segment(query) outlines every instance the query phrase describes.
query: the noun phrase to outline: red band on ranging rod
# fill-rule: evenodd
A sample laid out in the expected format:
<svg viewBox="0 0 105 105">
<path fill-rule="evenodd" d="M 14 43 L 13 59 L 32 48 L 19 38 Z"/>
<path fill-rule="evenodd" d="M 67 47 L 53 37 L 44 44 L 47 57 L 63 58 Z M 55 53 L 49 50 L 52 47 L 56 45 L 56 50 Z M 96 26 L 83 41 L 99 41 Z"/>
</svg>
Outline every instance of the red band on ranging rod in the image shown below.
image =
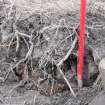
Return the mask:
<svg viewBox="0 0 105 105">
<path fill-rule="evenodd" d="M 85 25 L 86 11 L 86 0 L 81 0 L 80 14 L 80 30 L 79 43 L 78 57 L 78 80 L 82 80 L 83 73 L 84 61 L 84 54 L 85 40 Z"/>
</svg>

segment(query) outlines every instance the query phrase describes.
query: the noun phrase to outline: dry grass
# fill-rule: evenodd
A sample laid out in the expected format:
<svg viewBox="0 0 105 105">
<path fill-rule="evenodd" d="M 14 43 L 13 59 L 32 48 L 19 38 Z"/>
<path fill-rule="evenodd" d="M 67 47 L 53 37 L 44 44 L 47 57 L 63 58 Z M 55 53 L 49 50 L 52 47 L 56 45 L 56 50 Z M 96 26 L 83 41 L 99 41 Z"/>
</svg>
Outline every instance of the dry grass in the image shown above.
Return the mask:
<svg viewBox="0 0 105 105">
<path fill-rule="evenodd" d="M 15 22 L 22 20 L 25 22 L 24 19 L 36 13 L 40 14 L 40 16 L 45 17 L 43 16 L 47 17 L 47 19 L 51 18 L 51 14 L 55 13 L 54 17 L 55 18 L 51 20 L 50 25 L 45 26 L 38 30 L 37 29 L 37 35 L 35 36 L 32 35 L 33 31 L 32 29 L 31 34 L 27 34 L 18 30 L 16 25 L 15 23 L 13 27 L 14 29 L 14 36 L 12 33 L 10 39 L 11 39 L 9 44 L 1 43 L 0 47 L 6 48 L 8 53 L 12 48 L 13 45 L 15 50 L 11 52 L 17 53 L 20 49 L 21 45 L 21 38 L 25 39 L 22 45 L 25 44 L 25 49 L 29 49 L 24 53 L 24 57 L 14 63 L 14 65 L 12 65 L 11 69 L 16 68 L 20 67 L 18 66 L 25 62 L 26 67 L 24 69 L 26 70 L 21 69 L 24 71 L 24 75 L 26 75 L 25 79 L 29 78 L 28 75 L 27 70 L 27 66 L 30 60 L 31 60 L 31 64 L 30 65 L 32 70 L 34 70 L 33 67 L 34 62 L 32 61 L 32 57 L 36 58 L 40 57 L 39 64 L 40 71 L 42 66 L 46 66 L 49 61 L 50 61 L 53 66 L 54 61 L 56 64 L 54 65 L 58 64 L 58 70 L 70 89 L 74 97 L 76 96 L 69 82 L 59 66 L 60 65 L 62 65 L 63 61 L 66 60 L 73 50 L 78 39 L 77 34 L 75 37 L 74 42 L 73 39 L 70 37 L 74 36 L 76 27 L 75 26 L 71 27 L 73 30 L 74 28 L 74 32 L 70 32 L 70 27 L 68 25 L 68 20 L 66 21 L 67 20 L 63 17 L 59 19 L 59 15 L 64 14 L 67 12 L 77 14 L 75 13 L 79 14 L 80 6 L 80 0 L 13 0 L 5 0 L 9 2 L 7 5 L 9 8 L 9 10 L 6 15 L 6 20 L 11 20 L 11 15 L 13 12 L 13 7 L 16 6 L 16 18 Z M 37 48 L 38 45 L 40 48 L 41 43 L 44 43 L 40 40 L 40 36 L 38 33 L 42 32 L 40 33 L 42 33 L 44 37 L 44 41 L 46 41 L 48 42 L 48 46 L 43 48 L 44 49 Z M 99 8 L 100 6 L 104 7 L 105 6 L 101 3 L 100 2 L 97 6 L 97 3 L 94 4 L 94 2 L 93 0 L 91 4 L 89 0 L 87 1 L 87 5 L 89 5 L 93 8 L 88 11 L 94 11 L 95 7 L 97 7 Z M 64 38 L 63 39 L 59 31 L 62 27 L 67 29 L 68 33 L 65 33 L 68 35 Z M 62 55 L 57 59 L 57 63 L 53 57 L 53 52 L 54 50 L 57 55 Z M 54 78 L 49 74 L 47 72 L 45 67 L 43 73 L 44 75 L 48 75 L 52 80 Z M 2 39 L 6 40 L 5 39 L 8 33 L 6 33 L 7 31 L 5 30 L 1 32 L 3 32 Z M 67 49 L 69 49 L 64 55 L 62 50 L 63 49 L 67 48 L 70 44 L 71 45 L 71 49 L 69 48 Z M 74 21 L 70 20 L 70 24 L 75 22 L 77 25 L 79 21 L 79 19 L 76 18 Z M 31 38 L 36 39 L 38 38 L 38 42 L 36 43 L 33 42 Z M 68 37 L 71 41 L 71 43 L 67 45 L 67 41 Z M 35 103 L 37 95 L 35 95 L 34 98 L 34 103 Z M 22 84 L 18 84 L 15 88 L 11 89 L 14 90 L 18 86 Z M 3 79 L 8 79 L 8 73 L 7 76 Z M 53 89 L 54 85 L 52 82 L 52 87 Z M 65 47 L 60 45 L 64 45 L 66 43 Z M 25 25 L 27 25 L 27 23 L 22 24 Z M 98 9 L 96 8 L 96 12 L 95 10 L 96 13 Z M 55 23 L 51 21 L 56 21 Z M 5 22 L 5 20 L 3 24 L 7 23 Z M 55 33 L 50 33 L 53 31 Z M 55 45 L 55 41 L 57 39 L 56 43 Z M 35 51 L 34 53 L 34 49 L 36 47 Z M 59 49 L 60 49 L 60 51 L 56 51 Z M 76 22 L 75 20 L 77 20 L 77 24 Z M 39 80 L 39 76 L 37 79 Z M 52 90 L 51 88 L 51 92 L 52 94 Z M 93 4 L 95 5 L 93 6 L 92 6 Z M 7 28 L 10 29 L 10 28 L 11 27 Z M 15 41 L 12 40 L 16 39 L 15 40 Z M 53 69 L 53 67 L 50 68 Z M 50 37 L 51 34 L 51 39 Z M 47 31 L 47 35 L 46 33 Z"/>
</svg>

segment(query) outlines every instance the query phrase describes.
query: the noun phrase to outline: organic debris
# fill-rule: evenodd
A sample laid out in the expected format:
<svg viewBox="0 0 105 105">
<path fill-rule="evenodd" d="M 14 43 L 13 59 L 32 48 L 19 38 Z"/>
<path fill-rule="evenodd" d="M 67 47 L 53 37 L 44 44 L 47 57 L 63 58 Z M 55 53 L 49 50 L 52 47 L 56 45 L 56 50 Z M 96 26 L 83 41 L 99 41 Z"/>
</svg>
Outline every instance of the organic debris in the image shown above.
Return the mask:
<svg viewBox="0 0 105 105">
<path fill-rule="evenodd" d="M 80 91 L 77 84 L 77 72 L 78 52 L 77 54 L 78 49 L 78 45 L 79 39 L 78 40 L 79 32 L 79 12 L 77 11 L 64 12 L 48 10 L 46 11 L 35 11 L 31 13 L 28 10 L 26 11 L 23 10 L 21 14 L 18 13 L 19 6 L 14 5 L 15 1 L 10 4 L 7 2 L 1 2 L 0 5 L 0 85 L 1 89 L 0 98 L 0 103 L 8 104 L 14 104 L 13 100 L 16 100 L 15 104 L 29 105 L 33 104 L 38 105 L 45 105 L 46 103 L 49 105 L 77 105 L 86 105 L 94 98 L 96 94 L 102 90 L 101 79 L 97 76 L 99 75 L 98 64 L 100 60 L 104 55 L 104 38 L 103 40 L 104 34 L 104 28 L 102 28 L 104 23 L 103 19 L 95 15 L 89 10 L 87 14 L 88 17 L 86 31 L 86 41 L 85 48 L 84 65 L 83 82 L 84 88 Z M 98 77 L 100 79 L 95 79 Z M 20 101 L 19 96 L 21 99 Z M 16 102 L 19 101 L 20 103 Z M 27 101 L 30 100 L 32 101 Z"/>
</svg>

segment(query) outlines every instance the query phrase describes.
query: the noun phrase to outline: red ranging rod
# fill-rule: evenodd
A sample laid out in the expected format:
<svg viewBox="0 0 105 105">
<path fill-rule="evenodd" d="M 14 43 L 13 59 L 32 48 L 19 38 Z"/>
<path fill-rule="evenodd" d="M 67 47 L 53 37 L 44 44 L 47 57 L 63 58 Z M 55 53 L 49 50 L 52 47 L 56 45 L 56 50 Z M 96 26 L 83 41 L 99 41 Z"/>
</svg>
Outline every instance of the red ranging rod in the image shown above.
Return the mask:
<svg viewBox="0 0 105 105">
<path fill-rule="evenodd" d="M 80 13 L 80 29 L 79 42 L 78 56 L 78 86 L 81 88 L 83 85 L 83 80 L 82 82 L 83 77 L 83 73 L 84 63 L 84 54 L 85 40 L 85 28 L 86 22 L 85 24 L 86 16 L 86 0 L 81 0 Z"/>
</svg>

